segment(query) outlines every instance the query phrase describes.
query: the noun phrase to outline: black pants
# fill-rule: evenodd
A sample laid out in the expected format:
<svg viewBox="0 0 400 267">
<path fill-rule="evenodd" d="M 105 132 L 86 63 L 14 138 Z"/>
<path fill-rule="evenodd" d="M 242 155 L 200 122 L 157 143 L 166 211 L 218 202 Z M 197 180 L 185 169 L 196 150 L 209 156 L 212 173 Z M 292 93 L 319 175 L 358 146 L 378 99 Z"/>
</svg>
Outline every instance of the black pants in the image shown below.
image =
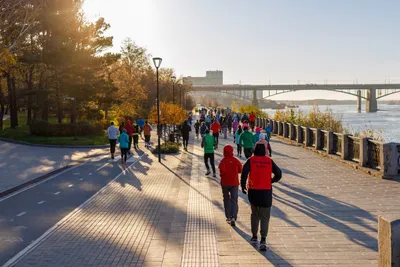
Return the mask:
<svg viewBox="0 0 400 267">
<path fill-rule="evenodd" d="M 110 145 L 110 153 L 113 154 L 115 153 L 115 151 L 117 140 L 115 139 L 109 139 Z"/>
<path fill-rule="evenodd" d="M 183 140 L 183 144 L 184 148 L 187 148 L 189 140 L 189 136 L 182 136 Z"/>
<path fill-rule="evenodd" d="M 215 139 L 216 146 L 218 146 L 219 137 L 219 133 L 213 133 L 214 141 Z"/>
<path fill-rule="evenodd" d="M 129 136 L 129 144 L 128 151 L 132 150 L 131 149 L 133 137 L 131 136 Z"/>
<path fill-rule="evenodd" d="M 205 153 L 204 156 L 204 162 L 207 169 L 207 170 L 211 170 L 210 169 L 208 162 L 208 159 L 210 159 L 210 162 L 213 173 L 213 174 L 217 173 L 215 172 L 214 155 L 214 153 Z"/>
<path fill-rule="evenodd" d="M 268 149 L 270 158 L 272 155 L 272 149 L 270 144 L 268 144 Z"/>
<path fill-rule="evenodd" d="M 149 144 L 150 142 L 150 137 L 152 136 L 148 135 L 145 135 L 145 142 Z"/>
<path fill-rule="evenodd" d="M 255 123 L 254 121 L 250 121 L 249 124 L 252 131 L 254 131 Z"/>
<path fill-rule="evenodd" d="M 250 158 L 252 155 L 252 148 L 244 148 L 244 152 L 246 159 Z"/>
<path fill-rule="evenodd" d="M 128 148 L 121 148 L 121 158 L 125 163 L 127 159 Z"/>
<path fill-rule="evenodd" d="M 134 148 L 138 148 L 139 136 L 138 134 L 134 135 L 133 134 Z"/>
<path fill-rule="evenodd" d="M 242 154 L 242 146 L 239 144 L 237 144 L 237 153 L 240 157 Z"/>
</svg>

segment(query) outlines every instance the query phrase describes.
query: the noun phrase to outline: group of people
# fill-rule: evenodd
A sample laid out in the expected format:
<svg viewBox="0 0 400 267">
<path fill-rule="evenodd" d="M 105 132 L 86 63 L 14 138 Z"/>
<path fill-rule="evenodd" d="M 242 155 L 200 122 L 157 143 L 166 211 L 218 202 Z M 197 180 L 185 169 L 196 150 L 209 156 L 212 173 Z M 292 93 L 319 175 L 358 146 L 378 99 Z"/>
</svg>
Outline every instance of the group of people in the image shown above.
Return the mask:
<svg viewBox="0 0 400 267">
<path fill-rule="evenodd" d="M 135 121 L 132 122 L 128 119 L 125 124 L 123 121 L 118 129 L 112 121 L 107 129 L 107 133 L 109 140 L 110 144 L 110 148 L 111 158 L 114 159 L 115 157 L 115 152 L 117 141 L 120 145 L 121 156 L 121 160 L 122 164 L 125 164 L 127 159 L 127 155 L 132 153 L 131 149 L 132 147 L 132 142 L 135 150 L 139 150 L 139 136 L 144 135 L 145 144 L 146 148 L 150 146 L 150 139 L 151 135 L 152 127 L 147 121 L 143 121 L 143 126 L 141 126 Z"/>
<path fill-rule="evenodd" d="M 226 145 L 223 150 L 223 157 L 218 166 L 220 173 L 223 198 L 226 220 L 230 225 L 235 226 L 238 214 L 238 193 L 240 184 L 243 194 L 248 194 L 249 201 L 251 205 L 251 227 L 252 235 L 251 242 L 258 243 L 258 232 L 260 227 L 260 242 L 259 249 L 263 251 L 267 250 L 266 239 L 268 232 L 271 208 L 272 204 L 272 184 L 279 181 L 282 176 L 281 170 L 271 158 L 272 152 L 270 143 L 271 133 L 271 129 L 268 124 L 265 130 L 255 125 L 256 118 L 253 112 L 248 116 L 246 114 L 241 118 L 236 114 L 228 114 L 219 118 L 216 116 L 212 117 L 212 113 L 207 116 L 200 114 L 200 119 L 195 124 L 196 136 L 201 135 L 202 139 L 201 145 L 204 149 L 204 162 L 207 170 L 205 175 L 210 175 L 212 169 L 213 177 L 216 177 L 216 170 L 214 160 L 214 155 L 215 151 L 218 147 L 219 135 L 226 127 L 220 124 L 220 122 L 228 121 L 232 118 L 233 141 L 237 146 L 237 156 L 242 158 L 242 147 L 247 160 L 243 166 L 239 160 L 234 155 L 234 148 L 230 145 Z M 240 183 L 237 176 L 240 175 Z"/>
</svg>

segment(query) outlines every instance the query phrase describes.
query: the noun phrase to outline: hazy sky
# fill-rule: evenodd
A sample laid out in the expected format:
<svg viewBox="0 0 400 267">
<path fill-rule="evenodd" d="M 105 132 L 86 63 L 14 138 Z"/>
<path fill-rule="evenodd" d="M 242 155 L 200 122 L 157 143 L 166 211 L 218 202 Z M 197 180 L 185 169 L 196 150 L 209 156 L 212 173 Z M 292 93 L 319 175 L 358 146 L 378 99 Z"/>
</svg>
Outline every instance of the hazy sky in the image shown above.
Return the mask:
<svg viewBox="0 0 400 267">
<path fill-rule="evenodd" d="M 112 27 L 108 34 L 114 36 L 115 51 L 118 51 L 122 40 L 130 36 L 138 45 L 146 47 L 151 54 L 163 58 L 162 66 L 174 68 L 179 76 L 204 76 L 207 70 L 224 70 L 224 84 L 268 84 L 270 79 L 272 84 L 293 83 L 324 83 L 325 78 L 330 83 L 354 83 L 358 78 L 358 83 L 384 83 L 390 79 L 391 83 L 400 83 L 400 37 L 398 33 L 400 25 L 400 0 L 254 0 L 247 1 L 238 0 L 86 0 L 85 11 L 89 19 L 103 16 Z M 334 98 L 349 99 L 347 95 L 327 92 L 300 92 L 278 96 L 281 99 Z M 400 93 L 392 97 L 400 100 Z"/>
</svg>

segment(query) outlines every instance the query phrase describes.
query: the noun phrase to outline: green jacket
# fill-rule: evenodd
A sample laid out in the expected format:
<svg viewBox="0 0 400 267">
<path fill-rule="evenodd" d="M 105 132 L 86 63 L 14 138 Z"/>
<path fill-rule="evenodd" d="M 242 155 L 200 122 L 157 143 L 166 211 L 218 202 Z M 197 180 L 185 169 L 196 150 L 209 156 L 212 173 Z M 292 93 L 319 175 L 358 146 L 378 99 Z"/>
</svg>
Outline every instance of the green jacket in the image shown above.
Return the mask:
<svg viewBox="0 0 400 267">
<path fill-rule="evenodd" d="M 242 145 L 245 148 L 253 148 L 255 144 L 254 141 L 254 137 L 252 133 L 245 129 L 239 137 L 239 141 L 238 143 Z"/>
<path fill-rule="evenodd" d="M 204 153 L 214 153 L 214 149 L 215 143 L 214 137 L 209 134 L 206 134 L 202 141 L 201 145 L 204 149 Z"/>
</svg>

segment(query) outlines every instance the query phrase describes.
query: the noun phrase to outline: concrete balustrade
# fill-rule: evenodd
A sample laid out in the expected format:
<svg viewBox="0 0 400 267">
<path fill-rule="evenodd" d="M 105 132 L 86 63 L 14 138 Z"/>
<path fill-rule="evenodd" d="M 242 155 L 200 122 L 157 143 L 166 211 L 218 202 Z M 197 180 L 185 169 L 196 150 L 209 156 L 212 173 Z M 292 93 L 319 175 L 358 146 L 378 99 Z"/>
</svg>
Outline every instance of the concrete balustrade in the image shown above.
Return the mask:
<svg viewBox="0 0 400 267">
<path fill-rule="evenodd" d="M 339 156 L 342 160 L 351 161 L 363 167 L 370 168 L 381 172 L 383 178 L 394 179 L 400 178 L 400 143 L 383 143 L 367 138 L 360 138 L 347 134 L 335 133 L 331 131 L 327 131 L 322 129 L 316 129 L 279 121 L 269 120 L 273 133 L 286 139 L 294 141 L 298 144 L 302 144 L 306 147 L 311 147 L 317 150 L 323 151 L 327 154 Z"/>
<path fill-rule="evenodd" d="M 400 219 L 398 215 L 389 215 L 385 216 L 379 216 L 378 225 L 378 244 L 379 256 L 378 267 L 400 267 Z"/>
</svg>

